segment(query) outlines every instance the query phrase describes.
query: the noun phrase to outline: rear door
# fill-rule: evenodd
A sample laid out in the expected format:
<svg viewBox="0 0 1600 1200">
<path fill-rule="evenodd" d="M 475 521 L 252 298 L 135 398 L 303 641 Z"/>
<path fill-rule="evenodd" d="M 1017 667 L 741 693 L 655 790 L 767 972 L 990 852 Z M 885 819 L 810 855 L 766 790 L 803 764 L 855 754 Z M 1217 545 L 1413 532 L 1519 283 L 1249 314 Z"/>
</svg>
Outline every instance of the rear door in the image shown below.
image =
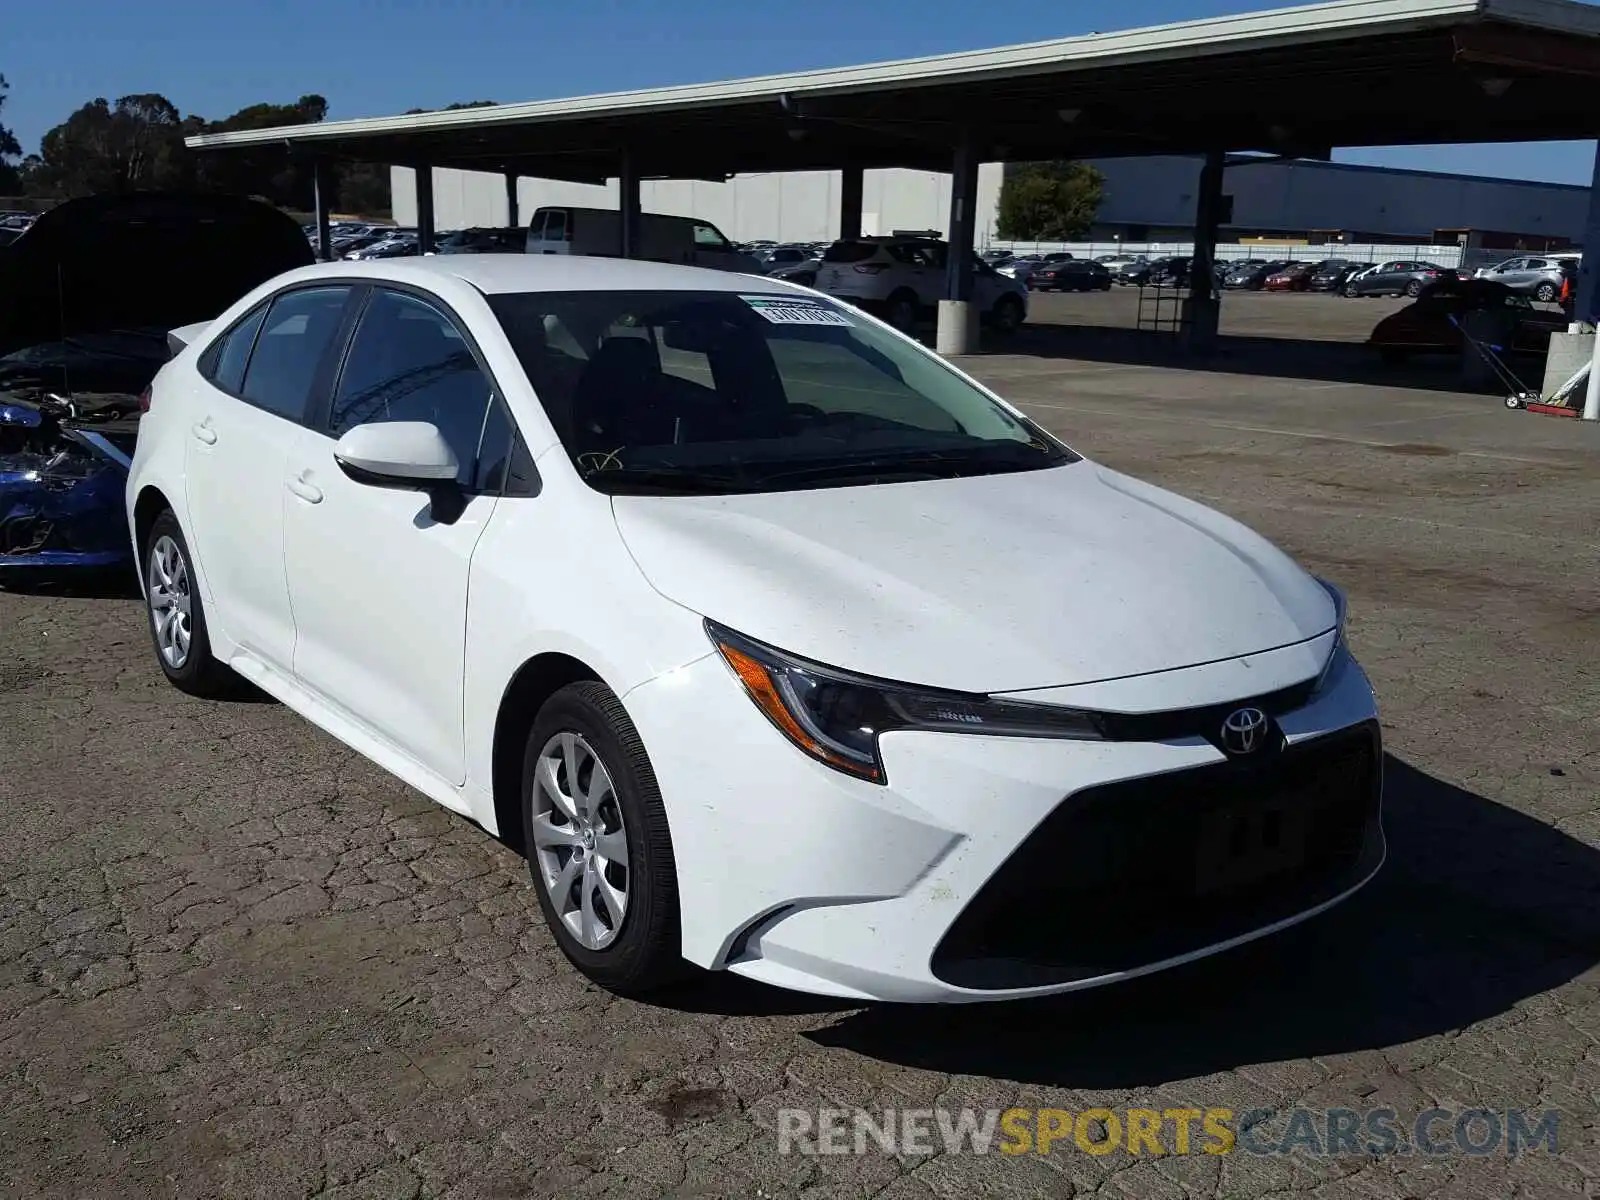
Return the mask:
<svg viewBox="0 0 1600 1200">
<path fill-rule="evenodd" d="M 1540 258 L 1530 258 L 1525 261 L 1523 270 L 1514 278 L 1504 280 L 1521 291 L 1532 292 L 1542 283 L 1550 282 L 1555 277 L 1550 260 Z"/>
<path fill-rule="evenodd" d="M 348 285 L 290 288 L 245 317 L 225 336 L 225 345 L 208 349 L 200 367 L 211 369 L 189 432 L 185 463 L 187 508 L 196 557 L 209 584 L 214 602 L 208 616 L 230 640 L 282 671 L 290 670 L 294 633 L 283 555 L 283 518 L 287 456 L 318 393 L 330 377 L 332 353 L 352 290 Z"/>
<path fill-rule="evenodd" d="M 1378 269 L 1360 281 L 1360 290 L 1365 293 L 1381 293 L 1401 290 L 1403 287 L 1402 272 L 1409 265 L 1400 260 L 1391 260 L 1380 265 Z"/>
</svg>

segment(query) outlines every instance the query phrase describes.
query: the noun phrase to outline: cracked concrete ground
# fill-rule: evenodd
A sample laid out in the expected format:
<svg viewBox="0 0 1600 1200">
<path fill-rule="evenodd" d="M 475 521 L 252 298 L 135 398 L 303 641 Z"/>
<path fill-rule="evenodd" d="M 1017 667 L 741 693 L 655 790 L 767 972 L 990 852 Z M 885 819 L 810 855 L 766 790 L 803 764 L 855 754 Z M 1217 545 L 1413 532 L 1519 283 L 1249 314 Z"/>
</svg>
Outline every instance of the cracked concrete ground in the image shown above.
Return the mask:
<svg viewBox="0 0 1600 1200">
<path fill-rule="evenodd" d="M 1243 345 L 1206 371 L 1067 358 L 1046 329 L 969 365 L 1091 456 L 1225 508 L 1348 588 L 1354 644 L 1381 694 L 1388 745 L 1389 867 L 1367 892 L 1329 916 L 1243 951 L 1116 989 L 1020 1007 L 942 1010 L 849 1009 L 711 978 L 651 1005 L 613 999 L 583 983 L 554 950 L 519 858 L 274 704 L 196 702 L 160 680 L 137 602 L 125 595 L 0 594 L 0 1190 L 18 1197 L 795 1197 L 1382 1197 L 1495 1198 L 1599 1194 L 1600 1006 L 1600 429 L 1503 410 L 1494 398 L 1459 395 L 1430 367 L 1390 376 L 1348 360 L 1303 379 L 1263 373 Z M 1083 1155 L 779 1156 L 775 1128 L 779 1108 L 936 1106 L 1224 1107 L 1560 1108 L 1563 1122 L 1556 1154 L 1362 1158 Z M 1352 317 L 1327 297 L 1268 297 L 1248 303 L 1300 305 L 1286 329 Z M 1035 318 L 1084 316 L 1103 296 L 1039 300 Z"/>
</svg>

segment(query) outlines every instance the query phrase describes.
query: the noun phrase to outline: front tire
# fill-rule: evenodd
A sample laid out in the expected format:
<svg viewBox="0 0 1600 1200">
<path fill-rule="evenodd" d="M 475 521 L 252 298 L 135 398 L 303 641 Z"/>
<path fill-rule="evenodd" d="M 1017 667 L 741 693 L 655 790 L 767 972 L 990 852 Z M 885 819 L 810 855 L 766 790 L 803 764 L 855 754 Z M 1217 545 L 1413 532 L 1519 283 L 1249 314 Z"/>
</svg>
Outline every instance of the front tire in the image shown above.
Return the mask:
<svg viewBox="0 0 1600 1200">
<path fill-rule="evenodd" d="M 179 522 L 171 510 L 165 510 L 152 523 L 141 558 L 147 611 L 157 661 L 170 683 L 188 694 L 210 698 L 224 697 L 237 689 L 241 681 L 227 665 L 214 658 L 211 650 L 202 599 L 196 583 L 190 553 Z"/>
<path fill-rule="evenodd" d="M 544 916 L 562 952 L 588 979 L 620 995 L 643 994 L 671 982 L 683 973 L 676 870 L 671 838 L 655 777 L 639 735 L 616 696 L 602 684 L 587 680 L 560 689 L 541 708 L 526 739 L 522 778 L 524 849 Z"/>
<path fill-rule="evenodd" d="M 1419 295 L 1422 288 L 1422 283 L 1418 280 L 1412 280 L 1406 284 L 1404 291 L 1404 296 L 1414 298 Z"/>
</svg>

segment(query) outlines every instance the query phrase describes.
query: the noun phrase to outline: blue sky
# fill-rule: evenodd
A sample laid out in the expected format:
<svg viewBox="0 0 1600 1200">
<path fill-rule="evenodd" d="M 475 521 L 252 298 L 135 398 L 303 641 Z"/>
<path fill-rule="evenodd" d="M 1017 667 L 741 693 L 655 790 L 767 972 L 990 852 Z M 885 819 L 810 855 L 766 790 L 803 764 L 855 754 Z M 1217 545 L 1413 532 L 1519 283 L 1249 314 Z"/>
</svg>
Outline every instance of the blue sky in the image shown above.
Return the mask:
<svg viewBox="0 0 1600 1200">
<path fill-rule="evenodd" d="M 0 20 L 0 71 L 12 85 L 3 116 L 30 153 L 44 132 L 92 97 L 159 91 L 183 111 L 217 119 L 253 102 L 290 100 L 315 91 L 329 98 L 332 118 L 379 115 L 469 99 L 526 100 L 864 62 L 1127 28 L 1270 7 L 1268 0 L 1231 4 L 1224 0 L 1123 0 L 1115 6 L 1056 0 L 1009 0 L 1001 5 L 952 0 L 813 0 L 803 5 L 741 0 L 251 0 L 165 0 L 154 6 L 119 0 L 16 0 Z M 1493 147 L 1456 146 L 1341 152 L 1348 161 L 1587 184 L 1593 167 L 1592 142 Z"/>
</svg>

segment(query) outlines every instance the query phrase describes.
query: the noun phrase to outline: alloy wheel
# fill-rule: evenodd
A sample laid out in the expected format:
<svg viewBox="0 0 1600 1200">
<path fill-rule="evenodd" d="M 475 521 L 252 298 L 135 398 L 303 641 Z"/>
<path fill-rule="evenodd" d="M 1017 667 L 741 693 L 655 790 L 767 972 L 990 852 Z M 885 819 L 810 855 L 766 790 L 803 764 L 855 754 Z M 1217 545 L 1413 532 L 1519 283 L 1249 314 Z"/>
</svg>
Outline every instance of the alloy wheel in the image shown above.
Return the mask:
<svg viewBox="0 0 1600 1200">
<path fill-rule="evenodd" d="M 152 544 L 146 576 L 148 607 L 158 650 L 169 669 L 181 670 L 189 658 L 192 633 L 192 604 L 190 576 L 182 549 L 172 537 L 164 534 Z"/>
<path fill-rule="evenodd" d="M 540 752 L 533 786 L 530 833 L 539 876 L 563 925 L 585 950 L 602 951 L 617 938 L 627 913 L 630 883 L 628 842 L 622 812 L 611 775 L 591 744 L 580 734 L 566 730 L 551 737 Z"/>
</svg>

